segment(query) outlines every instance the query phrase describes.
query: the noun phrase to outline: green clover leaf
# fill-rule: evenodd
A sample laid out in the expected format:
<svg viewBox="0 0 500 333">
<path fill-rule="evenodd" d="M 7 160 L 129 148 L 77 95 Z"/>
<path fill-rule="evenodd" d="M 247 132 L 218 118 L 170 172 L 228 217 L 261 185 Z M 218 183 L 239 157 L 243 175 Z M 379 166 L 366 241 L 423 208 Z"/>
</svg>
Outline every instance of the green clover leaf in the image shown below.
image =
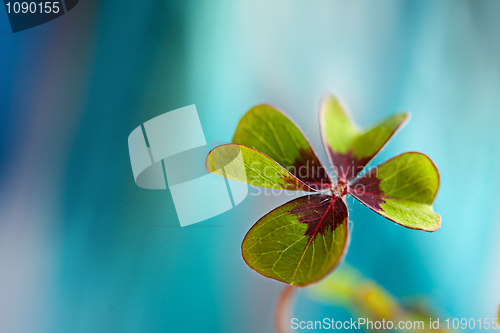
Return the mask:
<svg viewBox="0 0 500 333">
<path fill-rule="evenodd" d="M 340 260 L 345 252 L 348 241 L 348 211 L 342 198 L 322 193 L 314 195 L 304 196 L 291 201 L 273 210 L 258 221 L 248 232 L 242 244 L 242 250 L 243 258 L 250 267 L 265 276 L 296 286 L 304 286 L 320 279 L 330 272 Z"/>
<path fill-rule="evenodd" d="M 322 165 L 303 133 L 288 116 L 269 105 L 258 105 L 247 112 L 240 121 L 236 130 L 232 142 L 251 147 L 263 153 L 281 165 L 302 181 L 315 189 L 322 186 L 331 187 L 328 185 L 333 183 L 326 170 Z"/>
<path fill-rule="evenodd" d="M 383 121 L 371 129 L 365 132 L 361 132 L 358 128 L 349 118 L 346 112 L 337 100 L 332 95 L 328 95 L 324 100 L 321 107 L 320 112 L 321 129 L 324 146 L 334 171 L 338 179 L 339 183 L 345 184 L 354 179 L 364 168 L 368 163 L 383 147 L 399 128 L 403 126 L 409 117 L 409 113 L 397 114 Z"/>
<path fill-rule="evenodd" d="M 439 174 L 437 168 L 429 157 L 420 153 L 410 152 L 402 154 L 383 163 L 358 178 L 351 183 L 348 190 L 350 194 L 371 209 L 390 220 L 407 228 L 428 231 L 432 232 L 438 230 L 441 224 L 441 216 L 433 212 L 432 204 L 439 188 Z"/>
<path fill-rule="evenodd" d="M 304 183 L 282 166 L 264 154 L 252 148 L 236 144 L 225 144 L 217 147 L 208 153 L 205 167 L 210 172 L 223 177 L 256 186 L 278 190 L 283 190 L 304 191 L 309 192 L 316 191 Z"/>
<path fill-rule="evenodd" d="M 258 220 L 248 232 L 242 243 L 242 255 L 248 266 L 264 276 L 295 286 L 305 286 L 326 276 L 341 260 L 345 254 L 349 243 L 348 211 L 343 197 L 350 195 L 379 214 L 404 227 L 431 232 L 438 230 L 441 224 L 441 217 L 433 211 L 432 204 L 439 188 L 439 173 L 431 159 L 420 153 L 404 153 L 362 174 L 366 166 L 396 132 L 409 118 L 409 113 L 397 114 L 383 121 L 368 131 L 361 131 L 350 119 L 335 97 L 328 95 L 324 100 L 320 109 L 320 119 L 323 142 L 336 179 L 332 180 L 302 132 L 287 115 L 268 105 L 258 105 L 246 113 L 239 123 L 233 138 L 233 143 L 216 147 L 207 155 L 206 166 L 208 171 L 220 176 L 252 185 L 277 190 L 288 190 L 310 192 L 305 196 L 295 199 L 273 210 Z"/>
</svg>

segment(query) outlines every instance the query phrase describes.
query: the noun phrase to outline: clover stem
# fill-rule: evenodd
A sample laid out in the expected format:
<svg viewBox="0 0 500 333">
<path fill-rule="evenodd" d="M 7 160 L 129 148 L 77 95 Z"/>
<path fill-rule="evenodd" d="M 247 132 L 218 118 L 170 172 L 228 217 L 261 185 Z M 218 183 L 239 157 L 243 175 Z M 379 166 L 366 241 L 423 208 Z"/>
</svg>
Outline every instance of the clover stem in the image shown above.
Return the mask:
<svg viewBox="0 0 500 333">
<path fill-rule="evenodd" d="M 276 306 L 275 315 L 275 321 L 276 329 L 278 333 L 288 333 L 289 331 L 288 326 L 289 328 L 289 318 L 291 314 L 293 295 L 296 288 L 288 284 L 281 292 L 278 302 Z"/>
<path fill-rule="evenodd" d="M 348 194 L 348 185 L 342 182 L 337 183 L 339 184 L 334 184 L 331 188 L 331 193 L 339 197 L 343 197 Z"/>
</svg>

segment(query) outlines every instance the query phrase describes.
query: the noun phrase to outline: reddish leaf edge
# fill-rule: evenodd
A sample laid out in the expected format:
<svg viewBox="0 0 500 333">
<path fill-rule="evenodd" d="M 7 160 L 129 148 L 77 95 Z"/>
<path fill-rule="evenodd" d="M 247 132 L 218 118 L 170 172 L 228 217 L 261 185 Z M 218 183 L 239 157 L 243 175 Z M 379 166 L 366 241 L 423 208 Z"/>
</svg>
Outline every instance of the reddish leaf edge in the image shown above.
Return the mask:
<svg viewBox="0 0 500 333">
<path fill-rule="evenodd" d="M 241 256 L 248 267 L 260 275 L 270 279 L 275 280 L 286 285 L 297 287 L 305 287 L 311 284 L 316 283 L 320 281 L 326 277 L 337 267 L 343 262 L 348 251 L 350 245 L 351 239 L 351 232 L 348 217 L 346 223 L 347 223 L 346 234 L 346 242 L 343 250 L 337 261 L 335 262 L 325 275 L 306 284 L 291 284 L 280 280 L 276 278 L 265 275 L 261 273 L 252 267 L 248 263 L 243 255 L 243 245 L 253 227 L 265 216 L 271 212 L 268 212 L 258 219 L 247 232 L 240 246 Z M 280 208 L 288 203 L 302 197 L 298 197 L 287 202 L 273 209 L 274 210 Z"/>
<path fill-rule="evenodd" d="M 325 110 L 324 106 L 325 102 L 328 98 L 333 96 L 344 111 L 347 117 L 353 126 L 359 131 L 364 131 L 361 133 L 365 133 L 376 127 L 383 119 L 377 123 L 373 126 L 366 129 L 360 128 L 358 124 L 354 122 L 350 112 L 345 103 L 339 98 L 334 94 L 329 93 L 324 96 L 320 102 L 319 111 L 319 119 L 320 134 L 322 143 L 327 155 L 329 162 L 334 171 L 337 166 L 333 163 L 331 153 L 333 151 L 328 144 L 326 140 L 325 134 L 323 128 L 323 121 L 322 121 Z M 401 113 L 405 114 L 405 118 L 396 128 L 392 134 L 374 154 L 370 157 L 363 161 L 364 165 L 362 170 L 358 172 L 357 176 L 350 180 L 346 181 L 346 183 L 350 183 L 360 176 L 369 164 L 398 132 L 410 121 L 411 117 L 411 113 L 407 111 Z M 352 155 L 352 149 L 350 149 L 345 154 L 341 154 L 348 156 Z M 336 183 L 340 183 L 339 175 L 335 175 L 337 176 Z"/>
<path fill-rule="evenodd" d="M 355 196 L 353 194 L 349 193 L 350 195 L 362 204 L 374 212 L 386 219 L 398 225 L 407 229 L 413 230 L 422 231 L 430 233 L 433 233 L 437 231 L 441 228 L 442 220 L 441 214 L 437 214 L 439 217 L 439 224 L 437 228 L 431 230 L 427 230 L 419 228 L 414 228 L 403 225 L 400 223 L 394 220 L 383 215 L 379 212 L 374 210 Z M 399 200 L 397 199 L 391 199 L 394 200 Z"/>
<path fill-rule="evenodd" d="M 246 115 L 249 111 L 257 107 L 262 106 L 266 106 L 274 109 L 279 112 L 287 118 L 300 132 L 304 137 L 306 141 L 311 149 L 312 153 L 314 154 L 321 165 L 321 167 L 325 168 L 322 162 L 319 158 L 313 146 L 305 133 L 299 125 L 295 122 L 291 116 L 280 108 L 273 105 L 269 103 L 263 103 L 261 104 L 257 104 L 252 107 L 241 117 L 239 123 L 238 121 L 237 130 L 241 121 Z M 329 182 L 328 184 L 334 185 L 335 183 L 334 181 L 326 171 L 325 173 L 328 178 Z M 231 142 L 235 144 L 239 144 L 233 141 L 236 135 L 236 130 Z M 316 184 L 323 184 L 321 183 L 313 183 Z M 253 148 L 247 147 L 255 150 L 257 150 Z"/>
<path fill-rule="evenodd" d="M 305 192 L 309 192 L 316 193 L 321 191 L 311 187 L 291 173 L 284 167 L 273 159 L 258 150 L 255 149 L 241 144 L 233 143 L 226 143 L 228 144 L 223 144 L 213 148 L 209 151 L 205 160 L 205 169 L 210 173 L 214 173 L 208 168 L 209 158 L 210 154 L 216 149 L 223 146 L 236 145 L 244 147 L 259 153 L 280 166 L 292 177 L 294 178 L 300 183 L 310 190 L 311 191 L 302 191 Z M 250 184 L 247 185 L 256 186 Z M 282 189 L 283 191 L 287 189 Z"/>
<path fill-rule="evenodd" d="M 405 226 L 398 222 L 392 219 L 382 215 L 381 213 L 376 211 L 359 199 L 351 192 L 351 189 L 348 185 L 348 194 L 350 195 L 362 204 L 374 212 L 388 220 L 394 223 L 407 229 L 414 230 L 422 231 L 430 233 L 433 233 L 440 229 L 442 224 L 442 216 L 436 213 L 439 217 L 439 224 L 437 228 L 432 230 L 426 230 L 418 228 L 413 228 Z M 417 154 L 422 155 L 426 157 L 430 160 L 436 171 L 438 176 L 438 190 L 432 199 L 433 203 L 439 191 L 440 186 L 441 178 L 440 172 L 435 163 L 428 155 L 420 152 L 411 151 L 409 152 L 402 153 L 378 165 L 381 165 L 389 162 L 394 159 L 407 154 Z M 351 184 L 358 179 L 362 178 L 364 175 L 359 175 L 348 184 Z M 392 200 L 403 201 L 399 199 L 389 198 Z"/>
</svg>

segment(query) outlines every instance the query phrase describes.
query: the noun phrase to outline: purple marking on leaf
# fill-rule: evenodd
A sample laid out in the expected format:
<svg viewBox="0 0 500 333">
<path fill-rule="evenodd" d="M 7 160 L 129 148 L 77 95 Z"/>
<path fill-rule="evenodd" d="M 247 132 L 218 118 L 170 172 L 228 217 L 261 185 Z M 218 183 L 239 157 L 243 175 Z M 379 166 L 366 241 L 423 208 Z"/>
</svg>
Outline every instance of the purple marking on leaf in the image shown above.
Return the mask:
<svg viewBox="0 0 500 333">
<path fill-rule="evenodd" d="M 306 151 L 300 148 L 299 150 L 301 155 L 294 160 L 293 165 L 288 169 L 291 173 L 311 187 L 320 190 L 327 189 L 331 187 L 332 181 L 325 168 L 318 159 L 312 150 L 308 150 Z"/>
<path fill-rule="evenodd" d="M 305 235 L 312 237 L 313 241 L 318 232 L 322 235 L 327 231 L 333 232 L 337 226 L 343 223 L 348 217 L 348 210 L 342 198 L 328 194 L 318 194 L 316 195 L 310 195 L 302 198 L 306 199 L 306 201 L 301 203 L 299 206 L 290 211 L 291 214 L 295 214 L 298 218 L 300 223 L 306 223 L 308 226 Z"/>
<path fill-rule="evenodd" d="M 374 156 L 357 159 L 353 154 L 351 149 L 345 154 L 335 152 L 330 148 L 328 147 L 329 156 L 331 161 L 333 170 L 337 176 L 340 183 L 346 184 L 357 177 L 365 167 L 370 160 Z"/>
<path fill-rule="evenodd" d="M 319 191 L 323 191 L 332 190 L 332 184 L 326 183 L 313 183 L 305 182 L 307 186 L 308 186 L 315 190 Z"/>
<path fill-rule="evenodd" d="M 371 208 L 379 211 L 383 210 L 380 205 L 385 202 L 384 197 L 384 192 L 381 190 L 379 185 L 382 180 L 377 177 L 376 172 L 372 172 L 370 171 L 355 180 L 349 184 L 348 190 L 350 194 L 359 200 L 366 205 Z"/>
</svg>

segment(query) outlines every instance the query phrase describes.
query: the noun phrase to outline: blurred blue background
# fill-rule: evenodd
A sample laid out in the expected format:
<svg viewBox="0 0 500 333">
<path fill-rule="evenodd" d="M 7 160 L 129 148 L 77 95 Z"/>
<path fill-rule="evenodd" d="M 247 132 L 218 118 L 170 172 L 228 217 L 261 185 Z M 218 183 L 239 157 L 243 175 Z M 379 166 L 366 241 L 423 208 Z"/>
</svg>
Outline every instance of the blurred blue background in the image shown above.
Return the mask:
<svg viewBox="0 0 500 333">
<path fill-rule="evenodd" d="M 137 2 L 85 0 L 63 17 L 30 30 L 12 34 L 5 11 L 0 10 L 0 332 L 273 332 L 272 311 L 282 284 L 254 273 L 241 259 L 240 243 L 251 224 L 285 198 L 248 197 L 242 204 L 218 217 L 181 229 L 169 191 L 143 190 L 134 184 L 126 138 L 135 127 L 161 113 L 195 103 L 208 141 L 229 142 L 241 116 L 255 103 L 272 103 L 290 114 L 310 139 L 321 159 L 327 161 L 320 141 L 317 111 L 321 96 L 330 91 L 342 99 L 359 125 L 366 127 L 397 111 L 412 111 L 411 121 L 377 157 L 372 166 L 406 150 L 428 153 L 440 169 L 442 183 L 434 207 L 443 217 L 442 229 L 433 234 L 409 230 L 393 224 L 348 198 L 353 224 L 352 242 L 346 261 L 399 297 L 422 295 L 445 315 L 461 318 L 491 318 L 497 311 L 500 300 L 500 222 L 498 165 L 500 161 L 500 1 L 231 1 L 144 1 Z M 302 294 L 298 295 L 294 316 L 307 320 L 344 316 L 341 310 L 318 305 Z"/>
</svg>

